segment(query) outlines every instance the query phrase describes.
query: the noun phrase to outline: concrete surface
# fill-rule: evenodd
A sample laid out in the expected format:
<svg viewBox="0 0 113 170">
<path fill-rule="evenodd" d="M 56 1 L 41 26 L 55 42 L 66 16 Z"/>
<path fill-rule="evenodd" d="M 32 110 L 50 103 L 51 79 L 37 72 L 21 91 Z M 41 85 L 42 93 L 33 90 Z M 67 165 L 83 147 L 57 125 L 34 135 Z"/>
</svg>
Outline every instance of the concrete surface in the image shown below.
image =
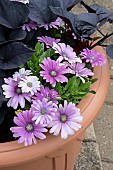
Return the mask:
<svg viewBox="0 0 113 170">
<path fill-rule="evenodd" d="M 98 145 L 96 141 L 96 138 L 94 130 L 93 123 L 87 130 L 84 141 L 83 142 L 82 148 L 75 166 L 74 170 L 102 170 L 102 167 L 100 155 Z"/>
</svg>

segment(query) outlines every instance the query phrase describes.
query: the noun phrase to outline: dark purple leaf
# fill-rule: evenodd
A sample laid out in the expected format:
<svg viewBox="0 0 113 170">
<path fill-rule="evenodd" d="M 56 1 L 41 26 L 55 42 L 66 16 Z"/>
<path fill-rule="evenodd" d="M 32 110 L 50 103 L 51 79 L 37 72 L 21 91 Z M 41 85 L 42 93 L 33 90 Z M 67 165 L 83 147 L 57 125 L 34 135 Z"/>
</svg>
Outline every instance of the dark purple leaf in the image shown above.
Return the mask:
<svg viewBox="0 0 113 170">
<path fill-rule="evenodd" d="M 0 27 L 0 44 L 3 42 L 5 42 L 5 37 L 3 29 Z"/>
<path fill-rule="evenodd" d="M 16 41 L 19 40 L 17 41 L 23 40 L 26 36 L 27 33 L 25 33 L 27 32 L 21 29 L 16 29 L 12 31 L 9 36 L 9 40 L 13 40 L 11 41 L 15 40 Z"/>
<path fill-rule="evenodd" d="M 29 11 L 27 5 L 25 5 L 25 4 L 12 1 L 8 0 L 0 0 L 0 24 L 5 26 L 9 28 L 16 28 L 20 26 L 24 23 L 28 16 L 29 15 Z"/>
<path fill-rule="evenodd" d="M 26 36 L 27 32 L 26 34 L 26 31 L 25 31 L 20 28 L 15 29 L 15 30 L 10 29 L 6 28 L 8 29 L 0 27 L 0 45 L 4 43 L 7 43 L 13 41 L 11 42 L 16 41 L 18 41 L 23 40 Z"/>
<path fill-rule="evenodd" d="M 22 43 L 20 42 L 10 42 L 12 43 L 2 45 L 1 47 L 0 45 L 0 69 L 6 70 L 9 69 L 13 69 L 18 67 L 21 66 L 21 65 L 26 63 L 33 53 L 34 51 L 30 49 Z"/>
<path fill-rule="evenodd" d="M 61 3 L 57 0 L 30 0 L 29 7 L 30 12 L 29 17 L 32 20 L 36 22 L 40 25 L 43 25 L 48 24 L 56 20 L 57 18 L 57 16 L 51 11 L 49 6 L 59 6 L 60 4 Z"/>
<path fill-rule="evenodd" d="M 9 109 L 7 106 L 6 101 L 5 104 L 4 102 L 0 108 L 0 125 L 2 123 L 6 114 L 8 113 Z"/>
<path fill-rule="evenodd" d="M 65 22 L 67 21 L 70 23 L 68 24 L 72 23 L 71 24 L 70 26 L 69 24 L 70 28 L 71 26 L 77 36 L 81 36 L 85 37 L 85 38 L 90 36 L 90 35 L 96 31 L 98 22 L 98 18 L 96 14 L 92 13 L 85 13 L 77 15 L 66 11 L 66 10 L 61 9 L 63 8 L 55 7 L 50 7 L 53 13 L 55 13 L 55 14 L 60 16 Z"/>
<path fill-rule="evenodd" d="M 74 23 L 75 19 L 77 16 L 77 15 L 62 9 L 61 7 L 56 7 L 50 6 L 51 9 L 53 13 L 54 13 L 63 19 L 74 31 L 77 36 L 80 36 L 77 31 L 75 27 L 74 29 Z"/>
<path fill-rule="evenodd" d="M 31 30 L 29 33 L 28 31 L 26 37 L 23 41 L 23 43 L 28 45 L 29 46 L 33 47 L 34 48 L 37 42 L 37 38 L 38 36 L 42 36 L 41 31 L 42 30 L 38 29 L 36 30 Z"/>
</svg>

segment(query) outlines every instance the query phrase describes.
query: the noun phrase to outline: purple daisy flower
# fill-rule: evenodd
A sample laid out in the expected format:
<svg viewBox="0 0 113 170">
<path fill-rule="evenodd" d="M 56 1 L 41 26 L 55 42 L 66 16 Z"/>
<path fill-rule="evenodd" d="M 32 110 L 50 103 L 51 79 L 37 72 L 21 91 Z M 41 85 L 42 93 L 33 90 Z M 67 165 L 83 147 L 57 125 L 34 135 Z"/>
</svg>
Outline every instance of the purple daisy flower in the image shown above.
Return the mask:
<svg viewBox="0 0 113 170">
<path fill-rule="evenodd" d="M 67 45 L 64 43 L 57 43 L 59 44 L 53 43 L 53 49 L 56 51 L 54 52 L 60 54 L 59 59 L 58 57 L 58 61 L 62 62 L 60 61 L 65 60 L 66 60 L 70 63 L 80 62 L 81 63 L 82 62 L 80 58 L 78 58 L 75 52 L 74 52 L 72 47 L 68 45 Z"/>
<path fill-rule="evenodd" d="M 56 20 L 58 23 L 59 21 L 59 27 L 65 27 L 65 23 L 59 16 Z"/>
<path fill-rule="evenodd" d="M 89 76 L 93 76 L 94 74 L 90 69 L 86 68 L 85 67 L 85 63 L 74 63 L 71 65 L 71 69 L 73 70 L 70 71 L 71 73 L 76 75 L 76 77 L 80 77 L 80 79 L 81 79 L 83 83 L 85 83 L 85 79 L 83 78 L 87 78 Z"/>
<path fill-rule="evenodd" d="M 43 132 L 47 132 L 47 129 L 43 127 L 45 126 L 39 124 L 37 125 L 36 126 L 35 121 L 32 120 L 35 114 L 30 110 L 31 111 L 26 110 L 26 111 L 21 112 L 23 113 L 18 113 L 18 116 L 16 117 L 14 117 L 14 123 L 18 126 L 12 127 L 9 129 L 14 133 L 13 136 L 14 137 L 16 138 L 19 137 L 18 142 L 19 144 L 24 142 L 25 146 L 30 145 L 34 142 L 35 145 L 37 142 L 36 138 L 41 139 L 45 139 L 46 137 L 43 133 Z"/>
<path fill-rule="evenodd" d="M 104 58 L 104 54 L 100 54 L 100 53 L 93 50 L 91 50 L 87 48 L 82 50 L 84 51 L 80 53 L 82 54 L 80 54 L 82 57 L 82 59 L 86 59 L 87 64 L 89 62 L 90 62 L 93 68 L 96 64 L 96 66 L 100 65 L 101 66 L 106 63 L 106 60 Z"/>
<path fill-rule="evenodd" d="M 33 29 L 37 30 L 38 25 L 37 24 L 37 23 L 29 19 L 28 20 L 22 27 L 23 30 L 27 30 L 29 32 Z"/>
<path fill-rule="evenodd" d="M 81 125 L 79 124 L 83 119 L 83 118 L 80 113 L 80 109 L 75 106 L 76 105 L 70 102 L 68 105 L 66 100 L 65 102 L 64 100 L 64 107 L 60 104 L 58 109 L 57 112 L 53 118 L 53 120 L 48 127 L 51 127 L 50 132 L 51 133 L 53 133 L 56 137 L 60 132 L 61 130 L 61 138 L 65 139 L 69 136 L 67 135 L 73 135 L 74 133 L 74 131 L 78 131 L 81 127 Z"/>
<path fill-rule="evenodd" d="M 43 98 L 42 101 L 38 100 L 37 101 L 33 101 L 33 104 L 31 106 L 31 110 L 35 112 L 35 115 L 32 120 L 33 120 L 37 121 L 34 123 L 38 124 L 39 124 L 39 123 L 44 125 L 47 126 L 52 120 L 52 118 L 55 114 L 57 110 L 56 107 L 56 105 L 51 101 L 47 102 L 49 101 L 45 98 Z"/>
<path fill-rule="evenodd" d="M 53 42 L 57 43 L 56 44 L 61 41 L 59 40 L 61 39 L 56 39 L 46 36 L 41 36 L 43 37 L 39 37 L 37 38 L 39 42 L 45 43 L 47 48 L 49 48 L 53 46 Z"/>
<path fill-rule="evenodd" d="M 57 18 L 56 21 L 52 22 L 49 24 L 42 25 L 39 27 L 43 27 L 47 30 L 49 30 L 49 28 L 53 28 L 58 29 L 59 28 L 61 24 Z"/>
<path fill-rule="evenodd" d="M 20 103 L 21 108 L 24 108 L 25 106 L 25 99 L 29 101 L 30 103 L 31 101 L 31 95 L 28 93 L 22 93 L 22 91 L 20 87 L 18 87 L 18 82 L 16 82 L 11 78 L 5 78 L 4 80 L 6 84 L 2 85 L 3 90 L 4 90 L 3 94 L 5 95 L 5 98 L 9 99 L 8 103 L 7 104 L 8 107 L 14 107 L 12 108 L 17 109 L 17 108 Z"/>
<path fill-rule="evenodd" d="M 43 64 L 40 64 L 40 67 L 45 71 L 40 71 L 40 75 L 44 78 L 42 79 L 46 79 L 46 82 L 49 82 L 54 87 L 56 86 L 56 82 L 62 82 L 60 83 L 67 82 L 68 82 L 67 76 L 66 78 L 63 74 L 69 73 L 69 69 L 65 68 L 68 66 L 66 65 L 60 66 L 59 62 L 58 62 L 54 60 L 50 60 L 52 59 L 48 58 L 43 60 Z"/>
<path fill-rule="evenodd" d="M 58 104 L 58 103 L 57 99 L 61 97 L 60 96 L 57 91 L 53 90 L 55 89 L 50 89 L 47 87 L 43 88 L 45 87 L 43 86 L 40 87 L 40 92 L 35 93 L 35 96 L 31 97 L 34 99 L 32 100 L 38 100 L 42 101 L 43 99 L 44 98 L 45 98 L 49 101 L 51 101 L 56 104 Z"/>
</svg>

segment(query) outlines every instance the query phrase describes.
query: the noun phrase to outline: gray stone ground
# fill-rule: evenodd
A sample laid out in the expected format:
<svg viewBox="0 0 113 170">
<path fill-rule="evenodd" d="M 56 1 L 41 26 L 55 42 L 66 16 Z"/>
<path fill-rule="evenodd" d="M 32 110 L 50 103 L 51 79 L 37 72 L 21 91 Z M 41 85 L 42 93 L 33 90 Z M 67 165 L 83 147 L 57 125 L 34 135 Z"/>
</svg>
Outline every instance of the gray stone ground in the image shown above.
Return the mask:
<svg viewBox="0 0 113 170">
<path fill-rule="evenodd" d="M 74 170 L 102 170 L 101 158 L 100 157 L 99 148 L 97 143 L 95 134 L 93 124 L 87 129 L 87 130 L 84 141 L 83 142 L 80 154 L 79 155 L 77 162 L 76 162 Z"/>
<path fill-rule="evenodd" d="M 113 60 L 111 61 L 110 62 L 110 71 L 111 77 L 109 91 L 104 105 L 98 117 L 95 121 L 94 124 L 95 132 L 97 140 L 97 142 L 99 146 L 100 154 L 102 162 L 103 168 L 103 170 L 113 170 Z"/>
<path fill-rule="evenodd" d="M 80 152 L 79 157 L 75 167 L 74 170 L 102 170 L 103 167 L 103 170 L 113 170 L 113 60 L 109 59 L 110 67 L 110 85 L 108 94 L 105 102 L 103 108 L 102 108 L 98 117 L 95 121 L 93 126 L 91 126 L 88 130 L 84 141 L 81 150 L 81 154 Z M 108 8 L 109 10 L 113 11 L 113 0 L 85 0 L 88 4 L 97 3 L 104 7 Z M 104 33 L 109 33 L 107 32 L 113 31 L 113 25 L 106 24 L 102 29 Z M 74 11 L 79 13 L 82 11 L 84 11 L 81 5 L 78 5 L 77 9 L 73 9 Z M 107 44 L 112 43 L 113 43 L 113 37 L 106 41 Z M 94 130 L 93 128 L 94 125 Z"/>
</svg>

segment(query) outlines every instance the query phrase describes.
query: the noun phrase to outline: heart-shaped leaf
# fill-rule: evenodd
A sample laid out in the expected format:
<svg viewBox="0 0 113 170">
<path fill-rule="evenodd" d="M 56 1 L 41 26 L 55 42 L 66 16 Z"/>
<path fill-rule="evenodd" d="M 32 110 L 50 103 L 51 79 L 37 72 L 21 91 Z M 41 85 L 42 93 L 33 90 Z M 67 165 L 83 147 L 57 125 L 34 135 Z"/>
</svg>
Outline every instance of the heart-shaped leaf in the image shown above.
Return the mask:
<svg viewBox="0 0 113 170">
<path fill-rule="evenodd" d="M 21 65 L 26 63 L 33 53 L 34 51 L 30 49 L 22 43 L 20 42 L 11 42 L 11 43 L 3 45 L 0 48 L 0 69 L 6 70 L 9 69 L 13 69 L 18 67 L 21 66 Z"/>
<path fill-rule="evenodd" d="M 30 0 L 29 4 L 29 8 L 30 12 L 29 17 L 30 19 L 36 22 L 40 25 L 43 25 L 48 24 L 56 20 L 57 18 L 57 17 L 51 10 L 49 6 L 59 6 L 60 4 L 61 3 L 57 0 Z"/>
<path fill-rule="evenodd" d="M 112 14 L 113 16 L 113 12 L 111 12 L 105 8 L 104 8 L 97 4 L 94 4 L 90 6 L 91 8 L 95 10 L 97 15 L 98 15 L 99 21 L 101 21 L 105 19 L 107 20 L 105 21 L 109 20 L 109 18 Z"/>
<path fill-rule="evenodd" d="M 37 42 L 37 37 L 40 36 L 41 36 L 41 30 L 39 29 L 37 30 L 31 30 L 29 33 L 28 31 L 26 37 L 23 42 L 23 43 L 28 45 L 34 48 Z"/>
<path fill-rule="evenodd" d="M 4 43 L 6 43 L 12 41 L 18 41 L 23 40 L 26 36 L 27 32 L 26 34 L 26 31 L 25 31 L 20 28 L 15 29 L 15 30 L 10 29 L 6 28 L 8 29 L 0 27 L 0 45 Z"/>
<path fill-rule="evenodd" d="M 6 41 L 5 38 L 4 32 L 2 28 L 0 26 L 0 45 L 1 43 Z"/>
<path fill-rule="evenodd" d="M 0 0 L 0 24 L 10 28 L 16 28 L 20 26 L 24 23 L 27 18 L 29 14 L 29 11 L 27 5 L 25 5 L 25 4 L 12 1 L 6 0 Z"/>
<path fill-rule="evenodd" d="M 78 30 L 79 34 L 85 38 L 85 37 L 89 37 L 91 35 L 96 31 L 98 22 L 98 18 L 96 14 L 90 13 L 81 13 L 83 14 L 79 14 L 76 18 L 73 25 L 75 29 L 76 28 Z"/>
<path fill-rule="evenodd" d="M 61 17 L 62 17 L 65 22 L 69 21 L 68 22 L 69 25 L 71 23 L 70 27 L 72 27 L 76 35 L 81 36 L 83 36 L 85 38 L 89 36 L 96 31 L 98 22 L 98 18 L 96 14 L 92 13 L 85 13 L 77 15 L 69 12 L 58 7 L 52 7 L 51 5 L 50 9 L 51 7 L 52 12 Z"/>
</svg>

